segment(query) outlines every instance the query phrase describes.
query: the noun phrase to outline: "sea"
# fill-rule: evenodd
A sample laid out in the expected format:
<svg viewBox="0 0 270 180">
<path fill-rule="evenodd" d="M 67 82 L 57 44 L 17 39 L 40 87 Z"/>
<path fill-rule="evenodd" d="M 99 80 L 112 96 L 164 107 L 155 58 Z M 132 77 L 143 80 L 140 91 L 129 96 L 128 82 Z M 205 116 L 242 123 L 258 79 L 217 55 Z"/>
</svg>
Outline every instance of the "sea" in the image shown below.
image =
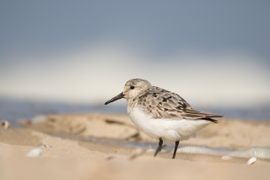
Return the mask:
<svg viewBox="0 0 270 180">
<path fill-rule="evenodd" d="M 126 114 L 126 105 L 116 103 L 110 106 L 106 106 L 102 103 L 76 103 L 64 102 L 33 100 L 18 99 L 8 98 L 0 98 L 0 120 L 7 120 L 12 123 L 15 123 L 21 120 L 28 120 L 34 118 L 38 116 L 44 116 L 54 114 L 94 113 L 103 113 Z M 225 118 L 234 119 L 252 120 L 259 121 L 270 121 L 270 103 L 267 105 L 256 106 L 250 107 L 245 107 L 241 108 L 237 107 L 202 107 L 198 106 L 193 108 L 203 111 L 223 115 Z"/>
</svg>

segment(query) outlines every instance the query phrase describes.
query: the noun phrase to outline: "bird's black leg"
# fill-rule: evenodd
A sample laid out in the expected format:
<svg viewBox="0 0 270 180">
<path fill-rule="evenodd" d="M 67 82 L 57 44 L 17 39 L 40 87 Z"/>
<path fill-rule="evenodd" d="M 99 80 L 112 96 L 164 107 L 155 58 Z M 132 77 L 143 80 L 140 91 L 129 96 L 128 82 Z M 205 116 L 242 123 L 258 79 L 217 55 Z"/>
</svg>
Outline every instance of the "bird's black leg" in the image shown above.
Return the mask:
<svg viewBox="0 0 270 180">
<path fill-rule="evenodd" d="M 154 155 L 155 156 L 161 151 L 163 146 L 161 145 L 163 145 L 163 141 L 162 138 L 159 138 L 159 143 Z"/>
<path fill-rule="evenodd" d="M 178 148 L 179 142 L 180 141 L 176 141 L 175 143 L 174 152 L 172 158 L 173 159 L 175 159 L 176 153 Z"/>
</svg>

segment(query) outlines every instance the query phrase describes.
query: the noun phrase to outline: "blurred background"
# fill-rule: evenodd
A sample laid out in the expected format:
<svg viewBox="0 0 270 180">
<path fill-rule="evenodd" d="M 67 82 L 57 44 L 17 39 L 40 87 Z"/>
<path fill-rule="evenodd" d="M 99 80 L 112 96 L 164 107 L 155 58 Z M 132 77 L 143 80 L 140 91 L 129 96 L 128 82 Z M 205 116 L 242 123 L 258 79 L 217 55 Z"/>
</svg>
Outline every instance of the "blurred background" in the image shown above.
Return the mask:
<svg viewBox="0 0 270 180">
<path fill-rule="evenodd" d="M 210 111 L 234 118 L 255 119 L 270 119 L 270 34 L 270 1 L 251 1 L 247 0 L 219 1 L 210 0 L 200 1 L 189 0 L 185 1 L 162 1 L 158 0 L 136 1 L 119 0 L 113 1 L 83 0 L 74 1 L 70 0 L 46 0 L 42 1 L 28 0 L 21 1 L 17 0 L 0 0 L 0 119 L 16 120 L 42 114 L 74 112 L 125 112 L 125 102 L 121 101 L 109 107 L 104 107 L 103 103 L 121 91 L 126 81 L 132 78 L 141 78 L 149 80 L 153 84 L 178 93 L 195 107 L 206 111 Z"/>
</svg>

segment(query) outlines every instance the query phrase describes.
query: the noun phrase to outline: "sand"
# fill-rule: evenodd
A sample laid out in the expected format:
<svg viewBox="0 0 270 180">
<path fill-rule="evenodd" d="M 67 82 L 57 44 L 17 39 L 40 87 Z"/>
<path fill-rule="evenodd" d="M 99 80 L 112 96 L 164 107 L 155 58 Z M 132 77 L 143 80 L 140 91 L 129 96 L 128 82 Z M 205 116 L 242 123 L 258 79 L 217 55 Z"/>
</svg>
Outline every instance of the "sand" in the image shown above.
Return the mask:
<svg viewBox="0 0 270 180">
<path fill-rule="evenodd" d="M 151 157 L 157 142 L 144 134 L 137 131 L 125 115 L 99 114 L 76 114 L 72 115 L 53 115 L 46 117 L 41 116 L 33 119 L 24 121 L 21 127 L 17 128 L 11 127 L 7 129 L 0 128 L 0 180 L 18 179 L 22 180 L 27 179 L 62 179 L 66 180 L 73 179 L 128 179 L 130 180 L 144 178 L 163 179 L 180 179 L 184 178 L 195 179 L 270 179 L 270 161 L 266 159 L 262 159 L 258 158 L 254 164 L 250 165 L 245 164 L 250 157 L 239 158 L 229 157 L 228 160 L 222 160 L 222 155 L 193 154 L 189 154 L 179 151 L 175 160 L 170 159 L 171 155 L 170 146 L 156 158 Z M 239 120 L 223 119 L 217 124 L 210 125 L 199 132 L 195 137 L 181 143 L 183 148 L 189 146 L 206 146 L 210 148 L 218 148 L 243 149 L 253 147 L 259 147 L 270 148 L 270 123 L 259 121 L 243 121 Z M 43 153 L 36 157 L 28 157 L 27 155 L 32 149 L 41 148 Z"/>
</svg>

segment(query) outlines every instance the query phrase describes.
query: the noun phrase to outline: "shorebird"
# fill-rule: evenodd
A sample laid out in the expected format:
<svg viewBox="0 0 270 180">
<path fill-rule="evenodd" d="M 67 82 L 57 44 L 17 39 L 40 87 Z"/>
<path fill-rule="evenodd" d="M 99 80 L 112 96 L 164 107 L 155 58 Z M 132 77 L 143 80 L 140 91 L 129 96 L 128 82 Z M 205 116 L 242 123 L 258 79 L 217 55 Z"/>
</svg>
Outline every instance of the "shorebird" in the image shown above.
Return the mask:
<svg viewBox="0 0 270 180">
<path fill-rule="evenodd" d="M 122 92 L 105 103 L 106 105 L 120 99 L 125 98 L 128 103 L 127 111 L 133 123 L 141 130 L 150 136 L 159 140 L 159 142 L 154 154 L 155 157 L 163 148 L 163 140 L 173 141 L 175 144 L 172 158 L 175 159 L 178 146 L 180 141 L 185 140 L 192 136 L 199 130 L 209 124 L 218 122 L 215 118 L 220 118 L 222 116 L 198 111 L 192 108 L 182 97 L 177 94 L 161 88 L 151 85 L 151 83 L 143 79 L 132 79 L 127 81 Z"/>
</svg>

